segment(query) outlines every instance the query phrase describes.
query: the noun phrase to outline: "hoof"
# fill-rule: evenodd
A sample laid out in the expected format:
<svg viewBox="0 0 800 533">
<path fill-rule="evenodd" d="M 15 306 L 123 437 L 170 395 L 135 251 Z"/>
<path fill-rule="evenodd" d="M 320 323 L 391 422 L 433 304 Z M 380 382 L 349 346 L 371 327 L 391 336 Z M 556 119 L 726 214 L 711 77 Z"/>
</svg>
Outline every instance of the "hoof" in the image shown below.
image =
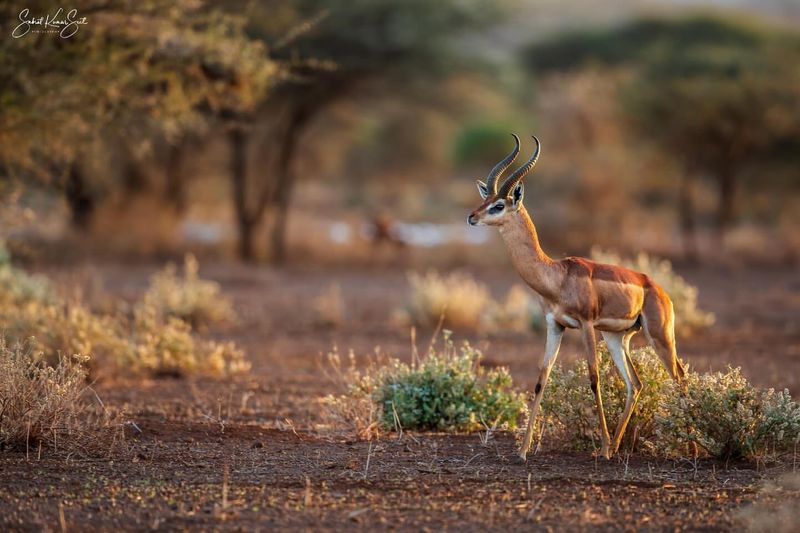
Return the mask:
<svg viewBox="0 0 800 533">
<path fill-rule="evenodd" d="M 518 463 L 525 464 L 527 463 L 527 452 L 519 452 L 517 456 Z"/>
<path fill-rule="evenodd" d="M 594 457 L 606 460 L 610 460 L 614 454 L 607 449 L 605 450 L 601 450 L 597 451 L 597 449 L 593 454 Z"/>
</svg>

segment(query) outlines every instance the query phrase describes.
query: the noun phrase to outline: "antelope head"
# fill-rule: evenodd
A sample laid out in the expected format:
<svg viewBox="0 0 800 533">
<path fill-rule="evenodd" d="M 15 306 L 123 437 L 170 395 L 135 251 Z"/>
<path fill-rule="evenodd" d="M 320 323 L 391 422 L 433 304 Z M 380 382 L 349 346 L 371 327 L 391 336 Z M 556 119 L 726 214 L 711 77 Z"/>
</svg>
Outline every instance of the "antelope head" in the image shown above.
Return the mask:
<svg viewBox="0 0 800 533">
<path fill-rule="evenodd" d="M 478 180 L 477 187 L 484 202 L 468 216 L 468 223 L 473 226 L 482 224 L 489 225 L 503 225 L 510 215 L 518 211 L 522 204 L 524 193 L 524 187 L 521 179 L 535 167 L 540 151 L 540 143 L 537 137 L 533 136 L 536 146 L 535 152 L 527 162 L 504 180 L 498 189 L 498 181 L 502 174 L 514 161 L 520 150 L 520 139 L 516 134 L 512 134 L 515 141 L 515 148 L 491 170 L 485 182 Z"/>
</svg>

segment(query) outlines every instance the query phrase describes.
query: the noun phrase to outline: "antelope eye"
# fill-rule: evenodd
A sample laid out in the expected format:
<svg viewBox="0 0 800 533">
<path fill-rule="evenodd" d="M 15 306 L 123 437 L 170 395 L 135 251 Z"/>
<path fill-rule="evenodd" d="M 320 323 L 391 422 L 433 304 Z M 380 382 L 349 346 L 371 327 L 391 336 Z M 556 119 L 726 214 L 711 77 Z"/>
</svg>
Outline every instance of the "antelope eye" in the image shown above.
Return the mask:
<svg viewBox="0 0 800 533">
<path fill-rule="evenodd" d="M 493 214 L 493 213 L 497 213 L 501 212 L 504 208 L 504 203 L 501 202 L 496 204 L 489 209 L 489 212 Z"/>
</svg>

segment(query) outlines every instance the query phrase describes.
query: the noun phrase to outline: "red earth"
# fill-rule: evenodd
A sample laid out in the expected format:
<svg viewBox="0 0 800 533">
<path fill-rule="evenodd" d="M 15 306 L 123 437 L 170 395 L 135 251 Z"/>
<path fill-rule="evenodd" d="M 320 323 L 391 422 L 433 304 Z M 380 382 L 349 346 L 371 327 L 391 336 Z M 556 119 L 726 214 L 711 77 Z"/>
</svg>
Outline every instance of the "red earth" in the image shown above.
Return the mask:
<svg viewBox="0 0 800 533">
<path fill-rule="evenodd" d="M 392 321 L 393 310 L 401 306 L 407 287 L 404 271 L 388 269 L 310 269 L 280 270 L 219 264 L 205 266 L 203 276 L 218 280 L 234 302 L 240 318 L 236 325 L 205 333 L 216 338 L 232 338 L 245 349 L 254 366 L 249 374 L 235 378 L 117 379 L 94 386 L 107 405 L 122 410 L 135 425 L 128 426 L 123 450 L 89 456 L 7 449 L 0 453 L 0 530 L 129 530 L 154 529 L 249 530 L 272 529 L 458 529 L 517 528 L 551 530 L 739 530 L 745 525 L 765 530 L 764 519 L 779 517 L 800 505 L 800 482 L 790 478 L 796 457 L 768 465 L 663 460 L 636 453 L 602 461 L 587 453 L 542 451 L 523 464 L 516 459 L 514 436 L 501 433 L 484 445 L 476 434 L 390 434 L 369 443 L 324 432 L 318 399 L 336 388 L 320 369 L 322 355 L 335 345 L 367 355 L 377 346 L 401 359 L 410 357 L 408 330 Z M 679 341 L 679 354 L 698 371 L 738 365 L 755 385 L 789 389 L 796 396 L 800 394 L 800 277 L 795 269 L 705 267 L 681 271 L 690 282 L 700 287 L 700 305 L 716 314 L 718 322 L 706 332 Z M 535 377 L 535 360 L 545 341 L 536 334 L 502 333 L 486 336 L 456 333 L 484 350 L 489 364 L 508 365 L 518 385 L 529 389 Z M 139 296 L 156 266 L 106 264 L 48 272 L 63 283 L 99 277 L 106 291 L 127 300 Z M 346 307 L 345 322 L 338 328 L 319 327 L 309 304 L 333 282 L 340 284 Z M 471 270 L 500 297 L 518 279 L 510 269 Z M 580 354 L 578 335 L 567 335 L 560 362 L 570 365 Z M 789 531 L 798 524 L 782 518 L 778 525 Z"/>
</svg>

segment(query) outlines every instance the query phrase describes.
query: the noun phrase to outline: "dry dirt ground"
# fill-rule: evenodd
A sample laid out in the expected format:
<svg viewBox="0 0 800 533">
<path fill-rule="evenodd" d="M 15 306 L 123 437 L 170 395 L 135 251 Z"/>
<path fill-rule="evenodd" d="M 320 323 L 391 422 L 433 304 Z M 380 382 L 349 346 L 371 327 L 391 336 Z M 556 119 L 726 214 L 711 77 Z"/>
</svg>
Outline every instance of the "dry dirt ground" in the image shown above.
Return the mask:
<svg viewBox="0 0 800 533">
<path fill-rule="evenodd" d="M 457 529 L 518 528 L 540 530 L 739 530 L 748 516 L 781 517 L 800 506 L 799 484 L 775 488 L 773 481 L 794 470 L 793 458 L 771 465 L 663 461 L 639 454 L 602 461 L 587 453 L 540 452 L 523 465 L 515 459 L 513 435 L 499 435 L 485 446 L 477 435 L 390 435 L 370 443 L 321 433 L 318 398 L 335 389 L 320 369 L 321 356 L 334 345 L 366 355 L 378 345 L 395 356 L 409 358 L 409 332 L 392 321 L 393 310 L 401 305 L 407 286 L 402 269 L 279 270 L 208 264 L 202 274 L 219 281 L 235 302 L 241 320 L 235 325 L 208 335 L 234 339 L 246 349 L 254 367 L 248 375 L 228 380 L 199 379 L 123 380 L 96 385 L 106 404 L 123 409 L 139 429 L 126 429 L 126 451 L 91 458 L 50 453 L 0 451 L 0 530 L 85 530 L 200 529 L 204 530 L 335 529 Z M 729 364 L 742 366 L 748 378 L 759 386 L 788 387 L 795 396 L 800 395 L 800 277 L 794 269 L 704 269 L 682 272 L 699 288 L 701 305 L 717 314 L 717 323 L 709 332 L 679 341 L 679 352 L 696 370 L 722 369 Z M 543 347 L 543 339 L 533 334 L 462 335 L 485 350 L 488 364 L 508 365 L 517 383 L 528 388 L 534 379 L 534 359 Z M 48 272 L 65 283 L 98 285 L 123 298 L 135 298 L 143 289 L 155 265 L 105 265 Z M 345 324 L 333 329 L 316 325 L 310 303 L 333 282 L 340 284 L 347 311 Z M 500 297 L 517 279 L 510 269 L 473 270 Z M 580 356 L 577 336 L 568 336 L 560 359 L 567 365 Z M 783 517 L 777 522 L 788 531 L 800 526 Z"/>
</svg>

